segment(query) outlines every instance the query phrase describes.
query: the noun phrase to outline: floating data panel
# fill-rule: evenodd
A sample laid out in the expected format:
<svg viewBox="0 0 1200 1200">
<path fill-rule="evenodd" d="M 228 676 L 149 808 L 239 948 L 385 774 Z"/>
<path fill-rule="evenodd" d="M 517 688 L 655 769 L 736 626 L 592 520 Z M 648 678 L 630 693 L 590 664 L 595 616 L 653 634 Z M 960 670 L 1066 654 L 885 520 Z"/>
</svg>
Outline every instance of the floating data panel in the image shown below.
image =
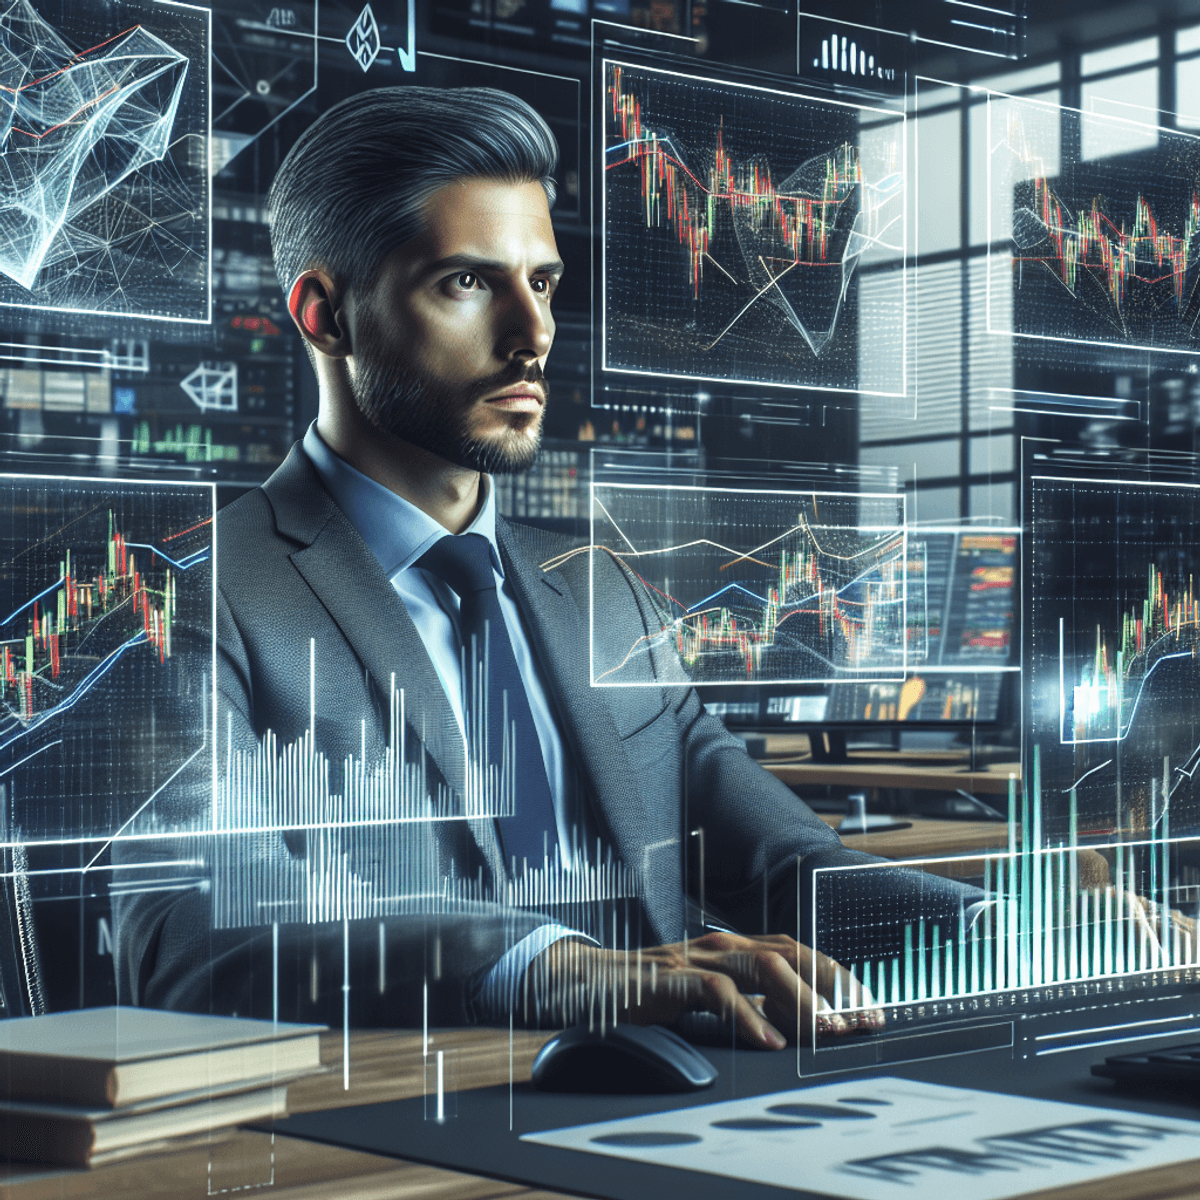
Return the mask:
<svg viewBox="0 0 1200 1200">
<path fill-rule="evenodd" d="M 932 1005 L 1021 990 L 1138 976 L 1198 966 L 1200 955 L 1192 922 L 1196 912 L 1196 840 L 1156 836 L 1136 844 L 1104 843 L 1081 850 L 1076 844 L 1049 846 L 1040 823 L 1042 797 L 1035 791 L 1010 818 L 1009 849 L 981 856 L 978 900 L 963 905 L 961 895 L 940 876 L 957 874 L 951 860 L 919 861 L 917 873 L 885 862 L 815 870 L 811 883 L 812 926 L 801 935 L 853 971 L 855 984 L 839 990 L 834 1007 L 856 1009 L 873 1001 L 885 1006 Z"/>
<path fill-rule="evenodd" d="M 987 5 L 964 4 L 959 0 L 921 0 L 917 3 L 881 4 L 874 0 L 847 0 L 836 7 L 838 21 L 865 31 L 891 34 L 912 42 L 957 48 L 992 56 L 1016 58 L 1023 52 L 1026 6 L 1023 0 L 990 0 Z M 866 46 L 855 47 L 861 57 L 857 64 L 850 60 L 852 41 L 842 37 L 840 46 L 833 41 L 819 61 L 824 69 L 856 72 L 869 79 L 875 74 L 874 57 L 868 64 L 868 50 Z M 807 12 L 808 5 L 801 0 L 798 16 L 803 29 L 806 20 L 828 20 L 830 12 Z"/>
<path fill-rule="evenodd" d="M 905 211 L 904 116 L 884 110 L 612 61 L 604 61 L 602 366 L 608 370 L 648 375 L 895 396 L 904 395 Z M 871 287 L 860 286 L 860 275 L 872 267 Z"/>
<path fill-rule="evenodd" d="M 642 612 L 632 614 L 627 627 L 613 624 L 629 606 L 607 592 L 613 581 L 607 562 L 593 562 L 591 618 L 592 681 L 597 687 L 678 682 L 735 684 L 808 683 L 857 678 L 903 679 L 906 652 L 904 496 L 900 495 L 726 490 L 711 488 L 595 484 L 592 493 L 592 555 L 616 561 L 636 590 Z"/>
<path fill-rule="evenodd" d="M 0 210 L 0 306 L 202 322 L 210 316 L 209 11 L 187 5 L 120 2 L 86 6 L 61 0 L 11 0 L 0 23 L 0 51 L 6 63 L 7 99 L 0 110 L 3 144 Z"/>
<path fill-rule="evenodd" d="M 215 494 L 211 485 L 176 483 L 155 484 L 0 475 L 0 589 L 4 616 L 0 629 L 0 694 L 3 698 L 0 767 L 8 792 L 7 824 L 24 842 L 105 840 L 155 823 L 154 799 L 178 770 L 211 754 L 212 657 L 212 594 L 209 561 Z"/>
<path fill-rule="evenodd" d="M 1200 137 L 1150 127 L 1106 114 L 1081 112 L 1036 100 L 993 95 L 988 99 L 989 239 L 993 248 L 988 275 L 988 329 L 1043 341 L 1197 354 L 1200 344 Z M 1132 132 L 1144 149 L 1130 151 Z"/>
<path fill-rule="evenodd" d="M 1200 757 L 1200 619 L 1194 582 L 1200 573 L 1197 531 L 1200 526 L 1200 486 L 1038 474 L 1030 475 L 1025 657 L 1025 762 L 1040 766 L 1045 828 L 1063 833 L 1076 826 L 1079 833 L 1147 837 L 1169 827 L 1181 833 L 1196 829 L 1200 814 L 1195 774 Z"/>
</svg>

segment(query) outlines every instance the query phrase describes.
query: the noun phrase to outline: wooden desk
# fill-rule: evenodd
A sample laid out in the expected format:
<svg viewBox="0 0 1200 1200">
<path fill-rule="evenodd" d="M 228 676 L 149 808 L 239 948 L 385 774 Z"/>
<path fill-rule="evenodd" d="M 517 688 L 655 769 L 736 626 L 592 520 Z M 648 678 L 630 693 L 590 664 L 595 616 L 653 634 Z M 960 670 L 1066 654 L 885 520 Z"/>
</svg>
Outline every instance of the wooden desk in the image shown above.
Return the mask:
<svg viewBox="0 0 1200 1200">
<path fill-rule="evenodd" d="M 948 878 L 972 878 L 983 874 L 983 860 L 979 852 L 1006 851 L 1008 842 L 1007 823 L 911 818 L 910 828 L 848 835 L 842 840 L 847 847 L 896 861 L 933 859 L 946 860 L 927 864 L 923 869 Z M 841 814 L 818 814 L 824 822 L 836 829 L 844 818 Z"/>
<path fill-rule="evenodd" d="M 66 1171 L 11 1165 L 7 1175 L 39 1175 L 18 1183 L 6 1182 L 0 1163 L 0 1199 L 5 1200 L 201 1200 L 223 1194 L 231 1200 L 394 1200 L 564 1200 L 559 1194 L 381 1156 L 243 1128 L 207 1146 L 188 1148 L 85 1171 Z M 350 1089 L 343 1089 L 342 1036 L 330 1032 L 322 1038 L 322 1060 L 330 1071 L 289 1085 L 288 1110 L 295 1113 L 420 1096 L 424 1091 L 421 1036 L 410 1032 L 362 1031 L 351 1035 Z M 506 1031 L 463 1029 L 433 1034 L 430 1047 L 453 1051 L 460 1088 L 493 1086 L 509 1081 L 509 1039 Z M 514 1035 L 512 1061 L 515 1078 L 527 1080 L 533 1059 L 550 1034 L 519 1031 Z"/>
<path fill-rule="evenodd" d="M 780 761 L 767 758 L 760 764 L 789 786 L 802 791 L 805 786 L 884 787 L 953 792 L 959 789 L 974 794 L 1007 795 L 1010 775 L 1015 776 L 1019 790 L 1021 773 L 1019 763 L 995 765 L 987 769 L 971 771 L 962 765 L 962 760 L 933 761 L 926 755 L 907 755 L 900 753 L 885 758 L 881 752 L 851 752 L 845 763 L 817 763 L 809 759 Z"/>
<path fill-rule="evenodd" d="M 86 1197 L 107 1200 L 197 1200 L 223 1194 L 233 1200 L 258 1196 L 267 1200 L 568 1200 L 567 1195 L 447 1170 L 251 1130 L 240 1130 L 209 1148 L 181 1150 L 90 1171 L 58 1172 L 21 1184 L 0 1183 L 0 1197 L 18 1200 L 65 1200 Z M 410 1032 L 381 1031 L 352 1034 L 350 1090 L 343 1090 L 341 1037 L 331 1033 L 322 1039 L 322 1059 L 331 1069 L 329 1073 L 291 1086 L 288 1107 L 297 1112 L 417 1096 L 423 1093 L 421 1036 Z M 1029 1194 L 1028 1200 L 1190 1200 L 1199 1194 L 1200 1163 L 1194 1162 L 1099 1182 Z M 507 1032 L 470 1029 L 434 1033 L 432 1045 L 453 1050 L 459 1062 L 459 1088 L 497 1085 L 508 1081 L 510 1048 Z M 518 1080 L 527 1079 L 532 1060 L 549 1034 L 517 1032 L 512 1047 L 513 1074 Z M 697 1183 L 696 1200 L 720 1200 L 720 1181 L 712 1178 L 710 1187 Z"/>
<path fill-rule="evenodd" d="M 1008 850 L 1008 823 L 912 818 L 909 828 L 847 835 L 843 840 L 847 847 L 896 861 L 922 860 L 922 869 L 947 878 L 974 879 L 984 875 L 984 860 L 980 852 Z M 1110 869 L 1107 860 L 1094 849 L 1083 848 L 1076 851 L 1080 886 L 1087 888 L 1104 888 L 1110 883 Z M 836 829 L 845 818 L 840 814 L 818 814 L 823 821 Z"/>
</svg>

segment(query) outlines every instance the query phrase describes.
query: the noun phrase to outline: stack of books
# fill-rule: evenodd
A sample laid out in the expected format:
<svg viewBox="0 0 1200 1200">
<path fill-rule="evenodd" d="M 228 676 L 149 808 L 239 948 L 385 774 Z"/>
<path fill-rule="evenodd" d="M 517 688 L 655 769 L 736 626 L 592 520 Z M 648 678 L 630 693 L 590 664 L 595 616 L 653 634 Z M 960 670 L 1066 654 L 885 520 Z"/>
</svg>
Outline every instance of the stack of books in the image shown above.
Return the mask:
<svg viewBox="0 0 1200 1200">
<path fill-rule="evenodd" d="M 0 1022 L 0 1155 L 9 1160 L 90 1167 L 205 1137 L 224 1127 L 285 1116 L 287 1082 L 320 1070 L 319 1035 L 323 1027 L 112 1006 Z"/>
</svg>

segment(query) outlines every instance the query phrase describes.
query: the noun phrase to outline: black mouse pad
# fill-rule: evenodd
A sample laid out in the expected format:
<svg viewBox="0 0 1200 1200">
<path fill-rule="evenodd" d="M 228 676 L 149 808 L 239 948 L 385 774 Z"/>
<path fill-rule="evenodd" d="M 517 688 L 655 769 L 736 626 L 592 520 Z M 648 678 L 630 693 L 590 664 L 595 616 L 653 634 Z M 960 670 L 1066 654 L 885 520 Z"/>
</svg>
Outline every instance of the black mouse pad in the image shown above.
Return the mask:
<svg viewBox="0 0 1200 1200">
<path fill-rule="evenodd" d="M 524 1133 L 671 1110 L 798 1087 L 794 1052 L 757 1053 L 705 1047 L 703 1051 L 720 1073 L 714 1086 L 697 1092 L 647 1096 L 542 1093 L 527 1083 L 457 1092 L 447 1104 L 457 1112 L 442 1123 L 426 1119 L 425 1097 L 295 1116 L 275 1123 L 276 1134 L 297 1136 L 549 1189 L 614 1200 L 652 1197 L 656 1200 L 696 1200 L 697 1196 L 720 1194 L 722 1200 L 789 1200 L 811 1194 L 522 1142 Z"/>
<path fill-rule="evenodd" d="M 794 1051 L 772 1053 L 704 1048 L 720 1074 L 713 1087 L 695 1093 L 655 1096 L 605 1096 L 538 1093 L 529 1083 L 460 1092 L 448 1099 L 453 1114 L 442 1123 L 426 1119 L 426 1100 L 422 1098 L 298 1115 L 275 1124 L 276 1132 L 545 1188 L 613 1200 L 697 1200 L 777 1200 L 813 1197 L 812 1193 L 522 1142 L 519 1135 L 772 1093 L 830 1081 L 828 1077 L 798 1079 Z M 1195 1107 L 1172 1104 L 1162 1094 L 1142 1095 L 1121 1091 L 1089 1075 L 1090 1064 L 1102 1060 L 1104 1052 L 1092 1048 L 1033 1062 L 1013 1057 L 1010 1049 L 903 1066 L 884 1065 L 853 1077 L 887 1074 L 943 1083 L 1163 1115 L 1195 1116 Z"/>
</svg>

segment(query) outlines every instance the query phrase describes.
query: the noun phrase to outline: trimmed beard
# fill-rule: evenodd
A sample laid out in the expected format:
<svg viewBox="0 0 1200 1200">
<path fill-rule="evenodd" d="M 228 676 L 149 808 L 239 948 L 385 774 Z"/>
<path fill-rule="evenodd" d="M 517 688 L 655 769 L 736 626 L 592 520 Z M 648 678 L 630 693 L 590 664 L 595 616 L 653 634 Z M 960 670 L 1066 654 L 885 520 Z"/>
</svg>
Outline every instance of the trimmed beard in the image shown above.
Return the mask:
<svg viewBox="0 0 1200 1200">
<path fill-rule="evenodd" d="M 541 448 L 541 420 L 535 436 L 511 428 L 487 439 L 472 436 L 468 417 L 480 397 L 524 381 L 539 386 L 548 404 L 549 388 L 539 363 L 519 364 L 459 389 L 438 384 L 399 362 L 385 363 L 372 345 L 365 356 L 360 354 L 350 385 L 358 408 L 370 424 L 385 433 L 422 448 L 462 468 L 494 475 L 522 473 L 533 465 Z"/>
</svg>

